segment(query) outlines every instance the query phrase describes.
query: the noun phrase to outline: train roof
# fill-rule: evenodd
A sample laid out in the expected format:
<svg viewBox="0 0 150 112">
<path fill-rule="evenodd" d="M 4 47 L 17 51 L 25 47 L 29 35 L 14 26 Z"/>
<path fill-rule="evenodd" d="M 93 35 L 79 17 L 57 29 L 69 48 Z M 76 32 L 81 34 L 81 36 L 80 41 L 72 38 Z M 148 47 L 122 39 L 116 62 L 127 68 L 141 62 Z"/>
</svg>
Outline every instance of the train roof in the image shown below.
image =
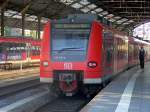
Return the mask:
<svg viewBox="0 0 150 112">
<path fill-rule="evenodd" d="M 32 45 L 36 45 L 40 46 L 41 44 L 41 40 L 36 40 L 31 38 L 21 37 L 13 37 L 9 36 L 11 37 L 0 37 L 0 43 L 4 42 L 8 42 L 12 43 L 10 42 L 19 43 L 31 43 Z"/>
<path fill-rule="evenodd" d="M 67 23 L 69 19 L 71 21 L 69 22 L 76 23 L 80 23 L 78 22 L 83 23 L 92 22 L 93 20 L 97 20 L 98 18 L 98 16 L 94 14 L 70 14 L 70 16 L 69 14 L 67 18 L 66 18 L 55 20 L 51 20 L 51 22 L 56 23 L 54 22 L 61 23 Z"/>
<path fill-rule="evenodd" d="M 111 25 L 109 25 L 108 21 L 105 20 L 94 14 L 69 14 L 71 15 L 67 15 L 69 16 L 63 19 L 53 20 L 50 21 L 53 23 L 68 23 L 68 20 L 70 20 L 70 22 L 75 23 L 86 23 L 90 22 L 95 21 L 99 22 L 104 28 L 112 30 L 114 32 L 119 33 L 123 35 L 127 35 L 125 32 L 116 30 L 115 28 L 111 27 Z"/>
</svg>

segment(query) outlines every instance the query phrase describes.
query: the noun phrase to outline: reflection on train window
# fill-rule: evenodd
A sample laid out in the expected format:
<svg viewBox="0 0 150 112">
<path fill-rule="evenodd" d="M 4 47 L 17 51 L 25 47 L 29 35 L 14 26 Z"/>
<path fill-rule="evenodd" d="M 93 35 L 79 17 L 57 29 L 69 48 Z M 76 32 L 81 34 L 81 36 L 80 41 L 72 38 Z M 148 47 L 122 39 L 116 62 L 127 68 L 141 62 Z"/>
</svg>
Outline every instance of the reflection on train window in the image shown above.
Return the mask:
<svg viewBox="0 0 150 112">
<path fill-rule="evenodd" d="M 104 38 L 103 42 L 104 40 L 104 47 L 106 58 L 106 63 L 108 64 L 112 62 L 113 54 L 113 36 L 111 32 L 104 32 L 103 34 Z"/>
<path fill-rule="evenodd" d="M 33 56 L 37 56 L 40 55 L 40 48 L 37 46 L 33 46 L 31 47 L 32 53 Z"/>
<path fill-rule="evenodd" d="M 3 47 L 0 46 L 0 53 L 4 52 L 3 51 Z"/>
<path fill-rule="evenodd" d="M 32 51 L 32 55 L 35 56 L 40 55 L 40 51 Z"/>
<path fill-rule="evenodd" d="M 60 30 L 53 29 L 52 34 L 52 44 L 51 48 L 52 52 L 52 59 L 55 61 L 81 61 L 85 60 L 86 56 L 88 42 L 89 38 L 89 34 L 90 30 L 88 29 L 59 29 Z M 58 32 L 60 33 L 57 33 Z"/>
<path fill-rule="evenodd" d="M 112 59 L 112 54 L 110 50 L 111 49 L 107 49 L 106 55 L 106 59 L 108 63 L 110 63 Z"/>
</svg>

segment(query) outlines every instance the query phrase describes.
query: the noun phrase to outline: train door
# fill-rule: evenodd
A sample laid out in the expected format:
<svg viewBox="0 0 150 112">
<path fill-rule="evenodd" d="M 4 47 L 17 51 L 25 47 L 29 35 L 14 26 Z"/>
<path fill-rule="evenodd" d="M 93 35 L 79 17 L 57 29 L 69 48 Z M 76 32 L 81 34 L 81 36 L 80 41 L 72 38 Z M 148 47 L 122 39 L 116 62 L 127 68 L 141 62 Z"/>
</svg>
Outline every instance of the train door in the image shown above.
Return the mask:
<svg viewBox="0 0 150 112">
<path fill-rule="evenodd" d="M 30 59 L 31 55 L 31 44 L 30 43 L 26 43 L 26 53 L 27 61 L 30 62 L 31 58 Z"/>
<path fill-rule="evenodd" d="M 104 55 L 104 59 L 103 57 L 104 61 L 103 59 L 104 63 L 103 61 L 104 65 L 104 75 L 106 80 L 111 77 L 113 73 L 113 68 L 114 62 L 113 58 L 114 60 L 113 56 L 114 58 L 113 54 L 114 56 L 114 45 L 113 47 L 114 43 L 113 33 L 108 31 L 105 31 L 103 34 L 103 41 Z"/>
<path fill-rule="evenodd" d="M 40 48 L 41 47 L 32 45 L 31 54 L 31 60 L 39 59 L 40 57 Z"/>
<path fill-rule="evenodd" d="M 6 48 L 2 46 L 4 45 L 1 43 L 0 44 L 0 63 L 4 63 L 6 60 Z"/>
<path fill-rule="evenodd" d="M 134 53 L 133 54 L 134 47 L 132 43 L 131 42 L 128 46 L 128 66 L 130 67 L 134 65 L 134 59 L 133 61 L 134 57 L 133 55 Z"/>
</svg>

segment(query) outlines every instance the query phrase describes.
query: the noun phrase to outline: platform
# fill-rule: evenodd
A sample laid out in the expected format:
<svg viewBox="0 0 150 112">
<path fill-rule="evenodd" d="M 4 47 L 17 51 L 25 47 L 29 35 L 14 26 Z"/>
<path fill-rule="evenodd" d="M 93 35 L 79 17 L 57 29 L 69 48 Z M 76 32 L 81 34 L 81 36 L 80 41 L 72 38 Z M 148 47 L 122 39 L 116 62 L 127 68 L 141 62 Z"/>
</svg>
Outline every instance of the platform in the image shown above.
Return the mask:
<svg viewBox="0 0 150 112">
<path fill-rule="evenodd" d="M 11 84 L 19 82 L 23 80 L 29 79 L 32 78 L 30 79 L 34 79 L 38 77 L 39 77 L 39 67 L 33 67 L 35 68 L 30 68 L 19 70 L 12 70 L 4 71 L 0 71 L 0 87 L 6 86 L 7 85 L 11 85 Z"/>
<path fill-rule="evenodd" d="M 132 68 L 125 72 L 121 74 L 116 78 L 105 88 L 99 93 L 97 94 L 95 98 L 84 107 L 80 112 L 150 112 L 150 68 L 150 62 L 148 63 L 146 63 L 144 70 L 141 70 L 139 66 Z"/>
<path fill-rule="evenodd" d="M 39 67 L 35 67 L 37 68 L 28 68 L 20 70 L 21 69 L 15 70 L 10 70 L 0 71 L 0 80 L 3 80 L 8 78 L 12 78 L 24 76 L 33 75 L 37 75 L 39 72 Z"/>
</svg>

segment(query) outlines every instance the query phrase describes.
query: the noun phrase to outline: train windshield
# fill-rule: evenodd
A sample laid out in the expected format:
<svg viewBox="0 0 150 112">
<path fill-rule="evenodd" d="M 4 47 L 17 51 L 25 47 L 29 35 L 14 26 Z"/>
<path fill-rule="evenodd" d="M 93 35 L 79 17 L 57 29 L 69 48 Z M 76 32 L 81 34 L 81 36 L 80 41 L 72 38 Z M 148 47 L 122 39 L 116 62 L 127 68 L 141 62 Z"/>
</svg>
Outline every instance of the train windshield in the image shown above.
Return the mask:
<svg viewBox="0 0 150 112">
<path fill-rule="evenodd" d="M 54 28 L 56 29 L 52 29 L 52 60 L 55 61 L 84 61 L 86 59 L 86 55 L 88 43 L 89 37 L 90 29 L 58 29 Z"/>
</svg>

